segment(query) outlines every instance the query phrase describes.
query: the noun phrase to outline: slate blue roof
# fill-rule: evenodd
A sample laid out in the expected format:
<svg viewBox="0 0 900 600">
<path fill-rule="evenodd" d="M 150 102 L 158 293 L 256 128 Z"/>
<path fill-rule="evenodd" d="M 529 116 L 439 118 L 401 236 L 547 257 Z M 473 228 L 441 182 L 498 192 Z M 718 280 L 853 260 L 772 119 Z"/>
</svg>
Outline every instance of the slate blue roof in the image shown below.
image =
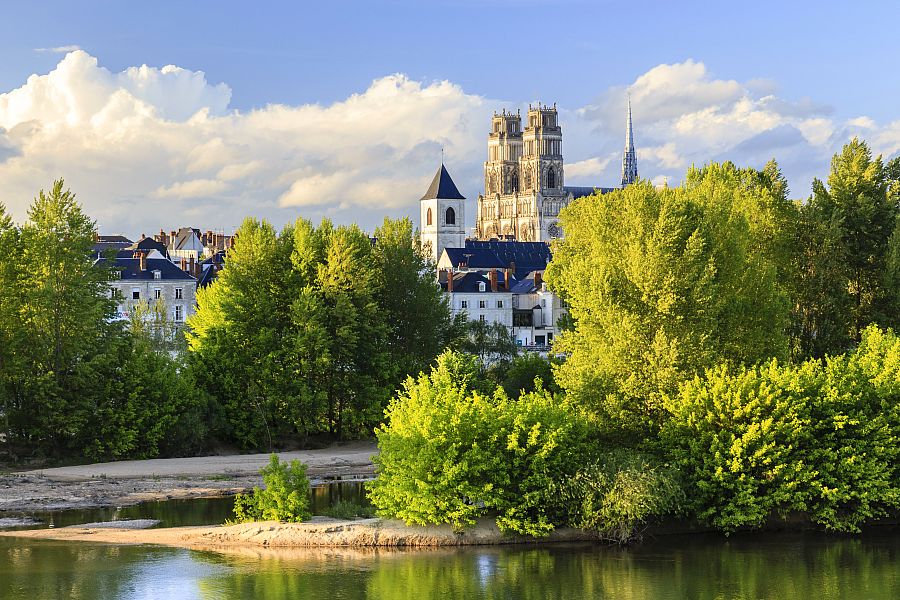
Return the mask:
<svg viewBox="0 0 900 600">
<path fill-rule="evenodd" d="M 573 199 L 577 199 L 586 196 L 592 195 L 597 192 L 603 194 L 611 192 L 618 188 L 583 186 L 564 186 L 565 192 L 573 194 Z"/>
<path fill-rule="evenodd" d="M 515 278 L 521 279 L 531 272 L 537 270 L 543 270 L 552 257 L 549 244 L 545 242 L 534 242 L 487 240 L 466 240 L 466 251 L 489 250 L 495 255 L 504 268 L 514 264 Z"/>
<path fill-rule="evenodd" d="M 448 257 L 455 268 L 463 267 L 467 267 L 471 269 L 503 269 L 509 267 L 508 263 L 504 263 L 491 249 L 473 248 L 469 248 L 467 243 L 467 248 L 446 248 Z"/>
<path fill-rule="evenodd" d="M 453 273 L 453 293 L 493 293 L 491 290 L 490 280 L 487 273 L 475 271 L 468 271 L 466 272 L 457 272 Z M 505 289 L 504 282 L 504 275 L 502 271 L 498 273 L 498 293 L 509 293 L 510 290 Z M 447 282 L 443 280 L 440 284 L 443 290 L 447 291 Z M 479 283 L 485 283 L 485 290 L 482 292 L 479 287 Z M 510 288 L 515 287 L 516 281 L 512 278 Z"/>
<path fill-rule="evenodd" d="M 459 191 L 445 167 L 441 164 L 428 189 L 420 200 L 439 199 L 466 199 Z"/>
<path fill-rule="evenodd" d="M 160 271 L 161 280 L 176 280 L 195 281 L 195 278 L 167 259 L 151 258 L 146 260 L 148 269 L 140 271 L 140 258 L 115 258 L 113 265 L 114 269 L 120 271 L 122 280 L 154 280 L 154 270 Z M 101 258 L 96 263 L 105 266 L 109 263 L 106 258 Z"/>
</svg>

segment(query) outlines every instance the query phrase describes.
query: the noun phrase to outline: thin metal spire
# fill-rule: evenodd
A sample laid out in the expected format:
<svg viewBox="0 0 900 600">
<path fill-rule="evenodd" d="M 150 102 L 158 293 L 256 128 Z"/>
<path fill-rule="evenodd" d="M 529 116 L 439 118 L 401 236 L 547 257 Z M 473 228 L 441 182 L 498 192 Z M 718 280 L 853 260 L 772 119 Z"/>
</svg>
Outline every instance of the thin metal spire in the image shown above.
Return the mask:
<svg viewBox="0 0 900 600">
<path fill-rule="evenodd" d="M 627 104 L 627 113 L 626 136 L 622 168 L 622 178 L 621 183 L 622 187 L 635 182 L 638 178 L 637 160 L 634 145 L 631 104 L 629 93 Z"/>
</svg>

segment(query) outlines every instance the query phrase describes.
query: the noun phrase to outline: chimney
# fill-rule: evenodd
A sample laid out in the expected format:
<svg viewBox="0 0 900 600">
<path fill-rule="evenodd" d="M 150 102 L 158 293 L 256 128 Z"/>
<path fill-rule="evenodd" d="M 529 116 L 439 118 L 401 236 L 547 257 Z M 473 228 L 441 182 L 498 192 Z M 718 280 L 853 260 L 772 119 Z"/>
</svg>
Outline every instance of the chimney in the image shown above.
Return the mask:
<svg viewBox="0 0 900 600">
<path fill-rule="evenodd" d="M 143 233 L 142 232 L 141 237 L 142 240 L 146 238 L 147 237 L 145 233 Z"/>
<path fill-rule="evenodd" d="M 508 269 L 504 269 L 504 288 L 508 291 L 510 288 L 510 277 L 511 273 L 510 269 L 506 268 Z"/>
<path fill-rule="evenodd" d="M 453 270 L 452 268 L 448 270 L 447 281 L 447 292 L 452 294 L 453 290 Z"/>
<path fill-rule="evenodd" d="M 489 273 L 489 277 L 491 292 L 498 292 L 498 273 L 496 269 L 492 269 Z"/>
<path fill-rule="evenodd" d="M 174 241 L 176 233 L 173 229 L 170 233 L 170 236 L 169 243 L 173 245 Z"/>
<path fill-rule="evenodd" d="M 534 285 L 537 290 L 540 290 L 542 286 L 542 272 L 540 271 L 535 271 L 534 274 Z"/>
<path fill-rule="evenodd" d="M 141 252 L 134 253 L 139 260 L 139 267 L 140 271 L 145 271 L 147 268 L 147 261 L 146 263 L 147 258 L 145 253 Z"/>
<path fill-rule="evenodd" d="M 189 263 L 189 274 L 196 276 L 195 261 L 193 254 L 190 258 Z"/>
<path fill-rule="evenodd" d="M 180 263 L 180 267 L 182 271 L 187 271 L 187 267 L 186 258 L 182 257 L 181 256 Z"/>
</svg>

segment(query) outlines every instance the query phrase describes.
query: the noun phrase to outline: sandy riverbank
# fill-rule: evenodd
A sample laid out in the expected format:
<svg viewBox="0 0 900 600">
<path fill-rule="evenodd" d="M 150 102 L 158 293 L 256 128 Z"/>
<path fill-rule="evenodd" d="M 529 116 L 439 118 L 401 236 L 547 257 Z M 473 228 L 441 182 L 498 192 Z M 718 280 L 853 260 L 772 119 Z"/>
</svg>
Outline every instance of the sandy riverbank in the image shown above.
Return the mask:
<svg viewBox="0 0 900 600">
<path fill-rule="evenodd" d="M 226 526 L 187 527 L 137 530 L 129 529 L 70 527 L 66 528 L 4 532 L 0 536 L 7 536 L 57 540 L 122 544 L 154 544 L 203 550 L 224 551 L 257 548 L 380 548 L 445 547 L 523 543 L 566 542 L 596 540 L 595 536 L 583 531 L 572 529 L 555 530 L 549 537 L 538 539 L 507 535 L 499 531 L 492 519 L 482 519 L 476 526 L 456 534 L 450 526 L 409 526 L 400 521 L 380 519 L 364 519 L 351 521 L 317 518 L 310 523 L 261 522 Z"/>
<path fill-rule="evenodd" d="M 131 505 L 146 501 L 179 498 L 213 497 L 238 493 L 262 484 L 259 471 L 269 460 L 269 454 L 255 454 L 112 462 L 27 471 L 0 476 L 0 516 L 11 513 Z M 344 444 L 336 444 L 324 449 L 278 453 L 282 460 L 300 460 L 308 465 L 308 472 L 311 479 L 370 477 L 375 471 L 370 457 L 378 450 L 373 442 L 357 442 Z"/>
</svg>

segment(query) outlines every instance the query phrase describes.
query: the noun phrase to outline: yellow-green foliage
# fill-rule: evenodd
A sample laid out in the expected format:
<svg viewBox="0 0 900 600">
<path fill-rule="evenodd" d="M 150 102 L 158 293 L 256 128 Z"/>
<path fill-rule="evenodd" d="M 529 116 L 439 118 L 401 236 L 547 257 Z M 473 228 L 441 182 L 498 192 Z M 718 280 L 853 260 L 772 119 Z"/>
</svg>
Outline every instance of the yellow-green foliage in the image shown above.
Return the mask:
<svg viewBox="0 0 900 600">
<path fill-rule="evenodd" d="M 900 505 L 900 339 L 870 326 L 855 352 L 821 361 L 810 360 L 798 366 L 783 366 L 774 361 L 755 368 L 715 368 L 685 385 L 677 396 L 666 399 L 671 418 L 663 428 L 662 439 L 690 482 L 690 497 L 697 516 L 727 531 L 761 524 L 774 512 L 803 511 L 816 523 L 833 530 L 856 531 L 866 520 L 886 514 L 887 510 Z"/>
<path fill-rule="evenodd" d="M 445 352 L 431 374 L 408 379 L 401 393 L 392 401 L 386 412 L 387 422 L 376 430 L 380 450 L 375 460 L 379 477 L 370 485 L 370 497 L 380 516 L 396 517 L 415 524 L 449 523 L 458 529 L 473 525 L 478 517 L 494 513 L 501 530 L 533 535 L 545 535 L 559 523 L 555 516 L 559 501 L 552 494 L 553 482 L 572 475 L 589 452 L 586 423 L 571 406 L 541 389 L 512 401 L 499 387 L 492 397 L 469 391 L 469 382 L 477 369 L 471 357 Z"/>
<path fill-rule="evenodd" d="M 261 470 L 266 489 L 255 488 L 251 494 L 240 494 L 235 497 L 234 512 L 236 523 L 274 520 L 286 522 L 299 522 L 307 520 L 311 517 L 310 506 L 310 485 L 306 473 L 307 466 L 296 459 L 289 463 L 281 463 L 276 454 L 272 454 L 269 465 Z"/>
<path fill-rule="evenodd" d="M 572 399 L 593 409 L 611 432 L 619 432 L 622 441 L 653 434 L 660 420 L 662 395 L 677 391 L 679 383 L 722 361 L 754 362 L 772 357 L 786 357 L 789 302 L 780 278 L 786 261 L 780 232 L 792 209 L 774 163 L 761 172 L 724 163 L 689 170 L 682 187 L 657 189 L 647 181 L 627 186 L 624 190 L 576 200 L 560 214 L 566 237 L 554 244 L 554 257 L 547 270 L 547 283 L 567 301 L 573 326 L 556 339 L 555 349 L 568 355 L 556 371 L 556 380 Z"/>
</svg>

